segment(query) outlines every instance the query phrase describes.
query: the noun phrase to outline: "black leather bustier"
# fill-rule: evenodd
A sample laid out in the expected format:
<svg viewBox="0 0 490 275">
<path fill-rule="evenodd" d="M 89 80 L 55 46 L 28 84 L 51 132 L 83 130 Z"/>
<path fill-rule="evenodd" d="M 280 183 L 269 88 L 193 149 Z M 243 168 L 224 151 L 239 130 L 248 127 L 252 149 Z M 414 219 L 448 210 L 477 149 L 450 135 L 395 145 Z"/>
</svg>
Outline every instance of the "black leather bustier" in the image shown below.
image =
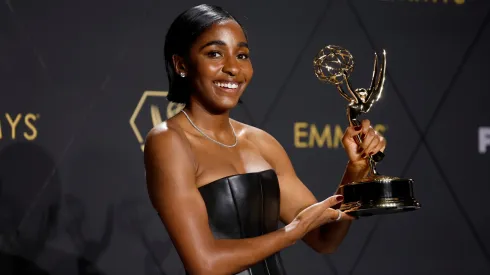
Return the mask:
<svg viewBox="0 0 490 275">
<path fill-rule="evenodd" d="M 222 178 L 200 187 L 199 190 L 206 204 L 210 227 L 215 237 L 219 239 L 235 239 L 256 237 L 278 229 L 280 202 L 280 193 L 277 175 L 273 169 L 260 172 L 234 175 Z M 239 273 L 239 275 L 285 275 L 286 273 L 283 267 L 280 255 L 281 254 L 277 253 Z"/>
</svg>

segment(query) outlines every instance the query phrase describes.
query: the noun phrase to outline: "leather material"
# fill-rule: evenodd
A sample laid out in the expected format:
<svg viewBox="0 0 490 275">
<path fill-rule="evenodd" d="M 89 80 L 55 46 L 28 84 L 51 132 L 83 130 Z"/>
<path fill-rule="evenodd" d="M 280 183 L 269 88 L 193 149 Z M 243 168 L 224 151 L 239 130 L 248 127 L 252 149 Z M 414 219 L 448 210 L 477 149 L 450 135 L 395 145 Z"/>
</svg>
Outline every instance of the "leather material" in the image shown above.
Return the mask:
<svg viewBox="0 0 490 275">
<path fill-rule="evenodd" d="M 280 193 L 278 179 L 274 170 L 271 169 L 259 172 L 234 175 L 222 178 L 200 187 L 199 190 L 206 204 L 210 227 L 215 237 L 219 239 L 229 239 L 250 238 L 259 236 L 278 229 L 280 202 Z M 237 274 L 242 275 L 285 275 L 286 273 L 283 266 L 280 254 L 277 253 Z"/>
</svg>

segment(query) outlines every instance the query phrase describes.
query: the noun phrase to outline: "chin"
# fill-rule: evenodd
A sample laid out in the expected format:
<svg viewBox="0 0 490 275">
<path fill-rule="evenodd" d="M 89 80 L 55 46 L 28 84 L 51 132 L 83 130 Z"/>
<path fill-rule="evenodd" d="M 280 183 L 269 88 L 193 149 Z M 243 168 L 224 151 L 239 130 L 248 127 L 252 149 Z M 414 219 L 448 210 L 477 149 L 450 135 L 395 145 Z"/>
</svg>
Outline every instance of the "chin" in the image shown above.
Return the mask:
<svg viewBox="0 0 490 275">
<path fill-rule="evenodd" d="M 215 106 L 219 109 L 226 110 L 232 109 L 237 106 L 243 92 L 243 88 L 238 91 L 234 92 L 224 92 L 219 90 L 215 90 L 214 93 L 213 99 L 212 99 Z"/>
<path fill-rule="evenodd" d="M 224 111 L 228 111 L 236 107 L 239 101 L 240 97 L 232 97 L 234 98 L 226 97 L 222 97 L 218 99 L 220 100 L 216 100 L 213 105 L 215 105 L 217 110 Z"/>
<path fill-rule="evenodd" d="M 204 91 L 198 95 L 196 99 L 199 98 L 198 101 L 205 105 L 207 109 L 214 113 L 221 113 L 229 111 L 237 106 L 246 85 L 241 86 L 237 89 L 229 89 L 220 87 L 216 87 L 216 85 L 212 84 L 206 87 L 198 88 L 196 90 Z"/>
</svg>

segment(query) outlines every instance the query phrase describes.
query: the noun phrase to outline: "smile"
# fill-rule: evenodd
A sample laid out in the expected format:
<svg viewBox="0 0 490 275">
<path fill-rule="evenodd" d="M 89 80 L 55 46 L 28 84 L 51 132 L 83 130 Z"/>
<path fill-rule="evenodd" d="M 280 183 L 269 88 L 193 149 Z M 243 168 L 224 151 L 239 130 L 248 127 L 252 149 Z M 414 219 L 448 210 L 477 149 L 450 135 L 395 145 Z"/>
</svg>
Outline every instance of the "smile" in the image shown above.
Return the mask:
<svg viewBox="0 0 490 275">
<path fill-rule="evenodd" d="M 229 82 L 217 81 L 212 82 L 217 86 L 221 88 L 233 89 L 237 89 L 239 86 L 240 85 L 236 82 Z"/>
</svg>

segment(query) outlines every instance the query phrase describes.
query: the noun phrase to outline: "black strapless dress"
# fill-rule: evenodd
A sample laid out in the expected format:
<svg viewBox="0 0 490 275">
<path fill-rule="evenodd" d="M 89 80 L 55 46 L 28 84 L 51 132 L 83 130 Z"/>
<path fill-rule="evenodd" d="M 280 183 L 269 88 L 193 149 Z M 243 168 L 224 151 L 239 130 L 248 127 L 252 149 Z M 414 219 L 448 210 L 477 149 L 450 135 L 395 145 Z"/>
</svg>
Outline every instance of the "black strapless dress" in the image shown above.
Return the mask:
<svg viewBox="0 0 490 275">
<path fill-rule="evenodd" d="M 280 202 L 280 193 L 277 175 L 273 169 L 260 172 L 234 175 L 222 178 L 198 188 L 206 204 L 210 227 L 215 237 L 219 239 L 235 239 L 256 237 L 278 229 Z M 237 274 L 242 275 L 286 275 L 279 252 Z"/>
</svg>

